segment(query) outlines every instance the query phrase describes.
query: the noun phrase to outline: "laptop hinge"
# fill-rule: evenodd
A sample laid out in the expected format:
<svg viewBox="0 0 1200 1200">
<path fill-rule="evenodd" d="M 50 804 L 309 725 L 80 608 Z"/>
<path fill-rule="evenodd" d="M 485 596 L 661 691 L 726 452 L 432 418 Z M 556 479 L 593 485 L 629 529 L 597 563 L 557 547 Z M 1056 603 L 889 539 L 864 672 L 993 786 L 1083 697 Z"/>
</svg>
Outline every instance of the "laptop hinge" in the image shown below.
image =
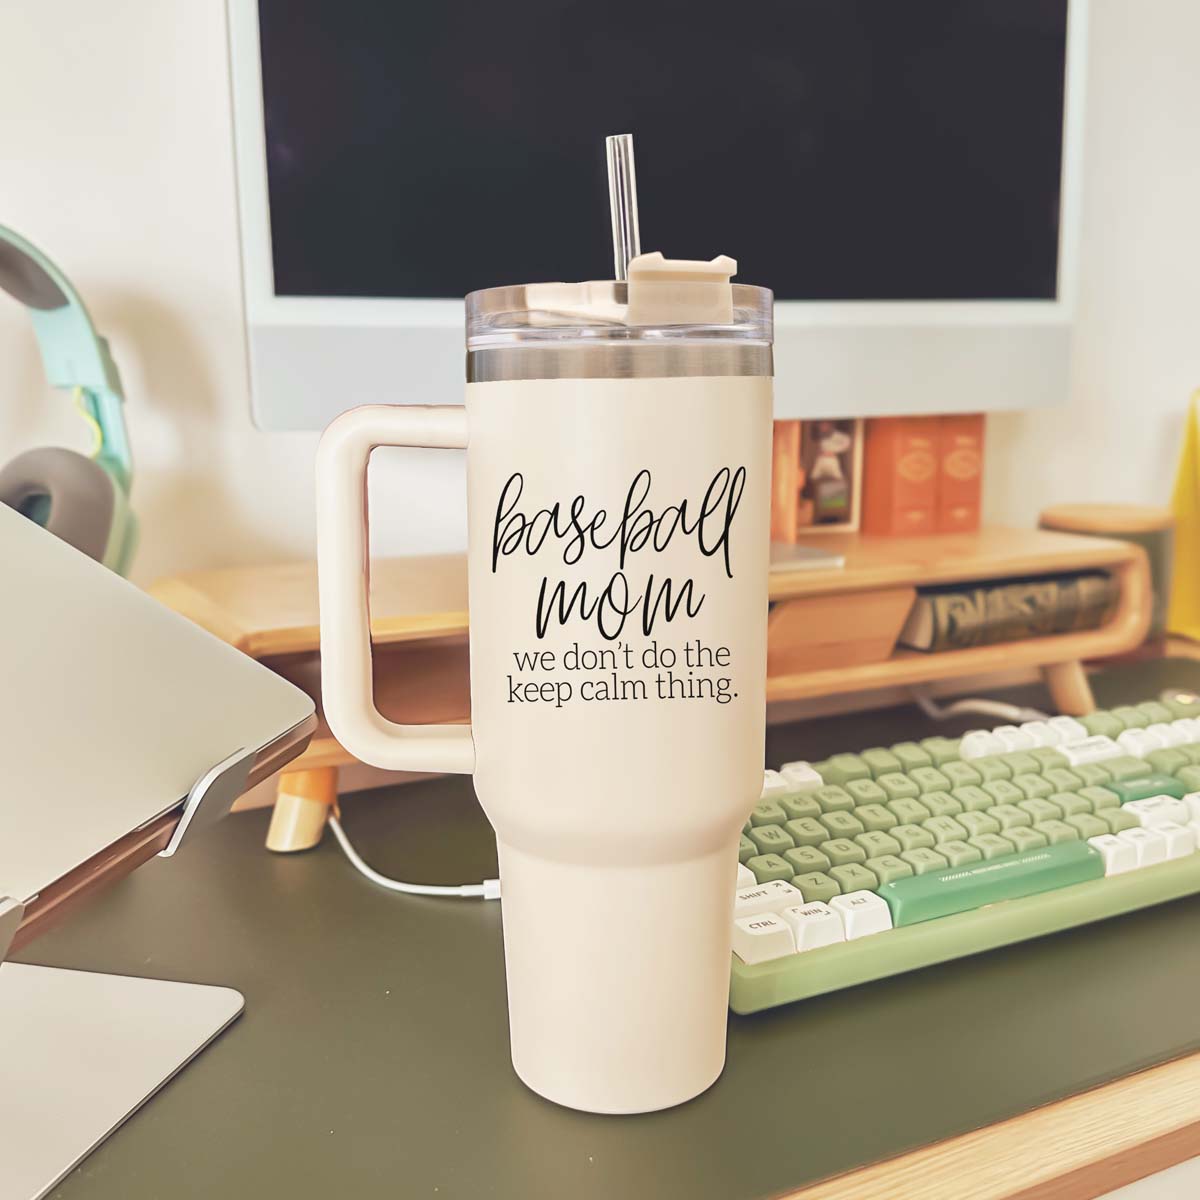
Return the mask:
<svg viewBox="0 0 1200 1200">
<path fill-rule="evenodd" d="M 159 854 L 160 858 L 173 856 L 192 832 L 205 827 L 227 814 L 233 803 L 245 789 L 247 778 L 258 752 L 242 748 L 216 765 L 198 779 L 189 792 L 182 815 L 167 846 Z"/>
<path fill-rule="evenodd" d="M 24 904 L 7 896 L 0 896 L 0 965 L 4 961 L 24 914 Z"/>
</svg>

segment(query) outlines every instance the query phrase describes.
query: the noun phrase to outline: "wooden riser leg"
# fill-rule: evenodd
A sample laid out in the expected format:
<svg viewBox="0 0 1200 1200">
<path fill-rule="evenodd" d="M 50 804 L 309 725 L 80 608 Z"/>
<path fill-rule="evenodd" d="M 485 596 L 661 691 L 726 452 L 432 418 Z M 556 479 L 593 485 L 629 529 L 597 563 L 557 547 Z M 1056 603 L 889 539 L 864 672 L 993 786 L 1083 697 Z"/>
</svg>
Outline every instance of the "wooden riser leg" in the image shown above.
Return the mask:
<svg viewBox="0 0 1200 1200">
<path fill-rule="evenodd" d="M 1078 716 L 1093 712 L 1096 704 L 1081 661 L 1045 665 L 1041 668 L 1043 679 L 1048 689 L 1057 712 L 1065 715 Z"/>
<path fill-rule="evenodd" d="M 317 845 L 321 840 L 330 809 L 337 801 L 337 770 L 333 767 L 285 772 L 280 776 L 272 818 L 266 840 L 268 850 L 284 853 L 304 850 Z"/>
</svg>

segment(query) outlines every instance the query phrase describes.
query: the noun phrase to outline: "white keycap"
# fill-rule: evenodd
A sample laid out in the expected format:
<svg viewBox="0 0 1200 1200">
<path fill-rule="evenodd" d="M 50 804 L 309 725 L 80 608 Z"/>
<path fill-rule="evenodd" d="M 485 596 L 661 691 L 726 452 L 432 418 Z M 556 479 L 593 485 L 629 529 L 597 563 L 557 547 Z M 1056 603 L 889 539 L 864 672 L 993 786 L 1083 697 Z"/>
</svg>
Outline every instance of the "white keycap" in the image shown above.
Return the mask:
<svg viewBox="0 0 1200 1200">
<path fill-rule="evenodd" d="M 1169 796 L 1161 795 L 1129 802 L 1123 806 L 1123 810 L 1135 816 L 1143 828 L 1155 828 L 1164 824 L 1183 825 L 1191 818 L 1186 805 L 1181 801 Z"/>
<path fill-rule="evenodd" d="M 790 794 L 792 790 L 784 776 L 779 772 L 772 770 L 765 770 L 762 790 L 760 799 L 764 801 L 771 800 Z"/>
<path fill-rule="evenodd" d="M 1137 868 L 1147 867 L 1165 861 L 1167 849 L 1166 838 L 1154 830 L 1139 827 L 1120 831 L 1116 836 L 1134 847 L 1137 854 Z"/>
<path fill-rule="evenodd" d="M 752 916 L 767 912 L 777 912 L 783 908 L 803 902 L 803 894 L 791 884 L 780 880 L 773 880 L 763 884 L 738 890 L 735 894 L 734 917 L 739 918 Z"/>
<path fill-rule="evenodd" d="M 1002 725 L 993 729 L 992 734 L 1003 743 L 1006 751 L 1028 750 L 1037 747 L 1034 739 L 1015 725 Z"/>
<path fill-rule="evenodd" d="M 736 889 L 739 891 L 756 887 L 757 885 L 757 880 L 754 874 L 745 864 L 739 863 L 737 874 Z"/>
<path fill-rule="evenodd" d="M 824 781 L 821 775 L 807 761 L 794 761 L 783 765 L 780 771 L 792 791 L 810 791 L 823 786 Z"/>
<path fill-rule="evenodd" d="M 870 891 L 861 890 L 835 896 L 830 902 L 830 907 L 841 917 L 846 940 L 852 940 L 891 929 L 892 925 L 889 905 L 882 898 Z"/>
<path fill-rule="evenodd" d="M 1186 793 L 1182 800 L 1189 813 L 1188 822 L 1200 822 L 1200 792 Z"/>
<path fill-rule="evenodd" d="M 1200 742 L 1200 722 L 1193 718 L 1180 718 L 1171 723 L 1173 729 L 1179 734 L 1182 739 L 1179 744 L 1189 744 Z"/>
<path fill-rule="evenodd" d="M 960 757 L 965 760 L 988 756 L 1005 752 L 1005 744 L 988 730 L 970 730 L 961 737 L 959 751 Z"/>
<path fill-rule="evenodd" d="M 1195 830 L 1189 826 L 1170 823 L 1164 823 L 1154 827 L 1154 831 L 1166 839 L 1166 856 L 1168 860 L 1189 856 L 1195 852 L 1197 847 L 1197 838 Z"/>
<path fill-rule="evenodd" d="M 1139 728 L 1130 728 L 1122 731 L 1116 739 L 1124 753 L 1138 757 L 1144 757 L 1155 750 L 1164 748 L 1159 738 L 1150 734 L 1149 729 Z"/>
<path fill-rule="evenodd" d="M 1135 869 L 1138 865 L 1136 848 L 1112 834 L 1090 837 L 1087 842 L 1103 856 L 1106 876 L 1121 874 Z"/>
<path fill-rule="evenodd" d="M 733 924 L 733 950 L 744 963 L 752 965 L 795 953 L 796 948 L 791 928 L 774 913 L 764 913 L 756 916 L 737 918 Z"/>
<path fill-rule="evenodd" d="M 1087 729 L 1079 722 L 1073 718 L 1066 716 L 1059 716 L 1049 719 L 1048 724 L 1060 734 L 1060 745 L 1072 745 L 1086 740 L 1089 735 Z"/>
<path fill-rule="evenodd" d="M 1046 721 L 1028 721 L 1019 726 L 1020 730 L 1034 739 L 1035 745 L 1039 747 L 1048 747 L 1057 746 L 1062 740 L 1061 734 Z"/>
<path fill-rule="evenodd" d="M 1176 730 L 1173 723 L 1153 723 L 1147 727 L 1146 732 L 1160 738 L 1164 746 L 1168 748 L 1186 743 L 1186 736 L 1180 731 Z"/>
<path fill-rule="evenodd" d="M 802 952 L 845 941 L 845 933 L 840 915 L 823 902 L 813 902 L 785 908 L 779 915 L 788 925 L 794 937 L 797 951 Z"/>
<path fill-rule="evenodd" d="M 1067 758 L 1069 765 L 1080 765 L 1122 756 L 1128 753 L 1121 745 L 1106 736 L 1096 735 L 1077 743 L 1060 745 L 1059 751 Z"/>
</svg>

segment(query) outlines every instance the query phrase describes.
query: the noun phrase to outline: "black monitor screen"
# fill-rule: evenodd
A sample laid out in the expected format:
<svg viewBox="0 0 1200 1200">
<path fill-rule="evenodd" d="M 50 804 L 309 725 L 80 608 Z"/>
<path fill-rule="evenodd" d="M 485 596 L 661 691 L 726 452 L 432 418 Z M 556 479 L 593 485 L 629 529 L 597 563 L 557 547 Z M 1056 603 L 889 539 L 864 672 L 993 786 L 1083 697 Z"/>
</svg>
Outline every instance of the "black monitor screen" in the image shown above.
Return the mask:
<svg viewBox="0 0 1200 1200">
<path fill-rule="evenodd" d="M 604 135 L 631 132 L 635 138 L 642 248 L 682 258 L 736 257 L 741 280 L 772 287 L 780 299 L 835 300 L 1053 299 L 1056 288 L 1067 0 L 688 0 L 515 0 L 492 2 L 385 3 L 380 0 L 259 0 L 275 293 L 294 296 L 457 297 L 481 286 L 612 277 Z"/>
</svg>

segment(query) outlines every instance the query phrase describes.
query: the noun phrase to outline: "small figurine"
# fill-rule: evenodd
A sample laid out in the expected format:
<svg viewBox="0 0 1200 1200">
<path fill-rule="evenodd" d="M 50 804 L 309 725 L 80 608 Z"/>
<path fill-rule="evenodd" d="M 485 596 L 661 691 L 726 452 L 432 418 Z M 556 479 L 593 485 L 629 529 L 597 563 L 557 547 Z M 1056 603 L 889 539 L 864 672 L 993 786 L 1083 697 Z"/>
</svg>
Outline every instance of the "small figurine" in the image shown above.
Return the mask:
<svg viewBox="0 0 1200 1200">
<path fill-rule="evenodd" d="M 841 481 L 845 479 L 840 456 L 853 446 L 853 438 L 851 434 L 840 429 L 831 421 L 822 421 L 818 423 L 817 436 L 818 452 L 809 476 L 810 480 L 815 482 L 824 479 Z"/>
</svg>

